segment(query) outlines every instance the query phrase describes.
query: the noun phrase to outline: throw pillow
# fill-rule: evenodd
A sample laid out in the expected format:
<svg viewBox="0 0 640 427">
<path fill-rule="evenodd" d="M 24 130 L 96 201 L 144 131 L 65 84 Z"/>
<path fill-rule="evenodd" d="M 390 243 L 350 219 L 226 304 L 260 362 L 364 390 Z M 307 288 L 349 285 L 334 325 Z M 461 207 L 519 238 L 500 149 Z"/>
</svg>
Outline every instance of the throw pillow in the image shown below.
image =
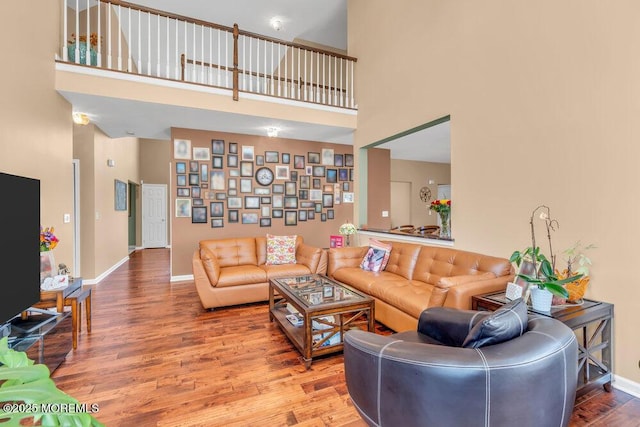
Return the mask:
<svg viewBox="0 0 640 427">
<path fill-rule="evenodd" d="M 370 246 L 361 263 L 360 268 L 366 271 L 378 272 L 384 270 L 388 262 L 392 246 L 391 244 L 386 244 L 374 239 L 370 239 Z"/>
<path fill-rule="evenodd" d="M 478 323 L 470 330 L 463 343 L 462 347 L 467 348 L 479 348 L 484 346 L 497 344 L 517 337 L 521 335 L 526 331 L 528 321 L 527 306 L 521 297 L 506 304 Z"/>
<path fill-rule="evenodd" d="M 297 237 L 296 235 L 290 236 L 276 236 L 267 234 L 267 242 L 266 265 L 295 264 L 296 262 L 296 241 Z"/>
</svg>

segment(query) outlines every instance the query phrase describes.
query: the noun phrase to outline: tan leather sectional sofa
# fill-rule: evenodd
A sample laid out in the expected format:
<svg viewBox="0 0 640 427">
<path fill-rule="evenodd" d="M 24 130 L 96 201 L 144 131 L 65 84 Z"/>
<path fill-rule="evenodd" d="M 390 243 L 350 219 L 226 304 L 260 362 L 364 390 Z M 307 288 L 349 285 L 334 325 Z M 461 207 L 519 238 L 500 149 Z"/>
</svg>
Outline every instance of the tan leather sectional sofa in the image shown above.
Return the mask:
<svg viewBox="0 0 640 427">
<path fill-rule="evenodd" d="M 455 249 L 396 242 L 384 242 L 392 245 L 389 261 L 384 271 L 375 273 L 361 269 L 360 264 L 369 247 L 329 249 L 327 275 L 375 298 L 375 319 L 396 331 L 416 330 L 419 315 L 425 308 L 441 306 L 463 309 L 471 309 L 471 296 L 505 289 L 507 283 L 515 277 L 509 260 Z"/>
<path fill-rule="evenodd" d="M 325 274 L 327 266 L 327 254 L 325 250 L 304 244 L 301 235 L 296 238 L 296 264 L 266 265 L 267 242 L 266 237 L 217 239 L 199 241 L 199 247 L 193 254 L 192 263 L 195 285 L 203 306 L 206 309 L 268 300 L 268 283 L 270 278 L 310 274 Z"/>
</svg>

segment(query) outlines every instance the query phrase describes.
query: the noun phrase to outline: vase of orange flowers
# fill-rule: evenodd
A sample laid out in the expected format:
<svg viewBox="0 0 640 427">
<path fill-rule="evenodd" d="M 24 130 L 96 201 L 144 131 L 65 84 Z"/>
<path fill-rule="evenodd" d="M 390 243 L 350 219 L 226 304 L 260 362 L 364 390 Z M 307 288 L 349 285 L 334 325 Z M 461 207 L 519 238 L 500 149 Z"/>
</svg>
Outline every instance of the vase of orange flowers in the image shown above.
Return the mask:
<svg viewBox="0 0 640 427">
<path fill-rule="evenodd" d="M 445 239 L 451 239 L 451 226 L 450 222 L 451 204 L 451 199 L 438 199 L 431 202 L 429 209 L 438 213 L 441 222 L 440 226 L 439 237 Z"/>
<path fill-rule="evenodd" d="M 76 34 L 71 34 L 71 40 L 68 41 L 69 45 L 67 47 L 69 62 L 76 62 L 76 49 L 79 53 L 79 64 L 97 66 L 97 51 L 98 37 L 96 33 L 91 33 L 89 37 L 89 57 L 87 58 L 87 35 L 80 35 L 76 41 Z"/>
<path fill-rule="evenodd" d="M 59 239 L 55 236 L 53 227 L 43 228 L 41 225 L 40 230 L 40 264 L 41 262 L 40 276 L 41 284 L 46 278 L 55 276 L 57 272 L 55 261 L 53 254 L 53 249 L 57 246 Z"/>
</svg>

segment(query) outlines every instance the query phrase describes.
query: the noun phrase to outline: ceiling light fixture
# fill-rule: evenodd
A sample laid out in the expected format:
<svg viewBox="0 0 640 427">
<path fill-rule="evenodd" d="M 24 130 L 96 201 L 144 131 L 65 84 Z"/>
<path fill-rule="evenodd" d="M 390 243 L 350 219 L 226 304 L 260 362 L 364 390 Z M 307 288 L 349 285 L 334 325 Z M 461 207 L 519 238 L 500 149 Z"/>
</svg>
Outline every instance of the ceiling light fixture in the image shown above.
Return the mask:
<svg viewBox="0 0 640 427">
<path fill-rule="evenodd" d="M 78 112 L 73 112 L 72 115 L 73 122 L 79 125 L 87 125 L 90 121 L 90 120 L 87 114 Z"/>
<path fill-rule="evenodd" d="M 277 31 L 280 31 L 282 28 L 282 21 L 277 17 L 273 17 L 272 19 L 271 17 L 270 23 L 271 27 Z"/>
<path fill-rule="evenodd" d="M 267 136 L 273 138 L 278 136 L 279 128 L 275 127 L 270 127 L 268 128 L 267 129 Z"/>
</svg>

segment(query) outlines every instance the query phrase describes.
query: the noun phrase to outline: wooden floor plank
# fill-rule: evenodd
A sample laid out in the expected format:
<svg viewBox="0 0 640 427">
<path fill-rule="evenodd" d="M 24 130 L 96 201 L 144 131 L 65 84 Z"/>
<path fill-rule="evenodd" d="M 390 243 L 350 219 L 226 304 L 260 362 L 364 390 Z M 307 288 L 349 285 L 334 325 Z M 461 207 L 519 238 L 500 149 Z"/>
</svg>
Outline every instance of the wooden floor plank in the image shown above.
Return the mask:
<svg viewBox="0 0 640 427">
<path fill-rule="evenodd" d="M 96 417 L 109 426 L 336 426 L 361 427 L 366 426 L 351 403 L 345 383 L 342 354 L 326 356 L 314 361 L 310 370 L 305 370 L 297 351 L 275 324 L 269 322 L 266 302 L 208 311 L 202 310 L 193 282 L 169 283 L 169 249 L 153 249 L 133 252 L 129 260 L 94 288 L 92 299 L 92 335 L 83 329 L 76 348 L 52 376 L 59 387 L 84 403 L 98 403 L 100 410 Z M 640 400 L 619 391 L 607 393 L 600 388 L 595 389 L 577 400 L 570 426 L 640 426 Z M 377 333 L 392 333 L 382 325 L 377 325 Z"/>
</svg>

